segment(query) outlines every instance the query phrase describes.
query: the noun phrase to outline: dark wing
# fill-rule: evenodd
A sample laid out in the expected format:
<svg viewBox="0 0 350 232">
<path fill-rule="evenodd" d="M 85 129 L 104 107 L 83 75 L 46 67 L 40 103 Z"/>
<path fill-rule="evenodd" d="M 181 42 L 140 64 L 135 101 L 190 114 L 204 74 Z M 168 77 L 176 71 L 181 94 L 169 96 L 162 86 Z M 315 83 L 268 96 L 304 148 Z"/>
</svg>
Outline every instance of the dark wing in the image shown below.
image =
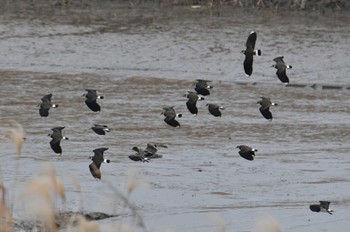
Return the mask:
<svg viewBox="0 0 350 232">
<path fill-rule="evenodd" d="M 50 107 L 45 106 L 44 103 L 40 105 L 39 113 L 41 117 L 48 117 L 49 113 L 49 111 Z"/>
<path fill-rule="evenodd" d="M 247 49 L 252 50 L 254 50 L 257 37 L 257 36 L 256 32 L 252 32 L 248 37 L 246 44 Z"/>
<path fill-rule="evenodd" d="M 289 83 L 289 79 L 287 75 L 286 74 L 286 68 L 280 68 L 282 69 L 277 69 L 277 70 L 276 74 L 279 80 L 283 83 L 287 84 Z"/>
<path fill-rule="evenodd" d="M 62 140 L 55 138 L 54 138 L 50 141 L 50 145 L 53 151 L 57 154 L 62 154 L 62 149 L 60 145 L 60 141 Z"/>
<path fill-rule="evenodd" d="M 138 154 L 135 154 L 127 156 L 130 157 L 128 158 L 134 161 L 137 161 L 146 162 L 144 161 L 148 162 L 146 158 Z"/>
<path fill-rule="evenodd" d="M 259 108 L 259 110 L 264 117 L 265 118 L 269 120 L 272 120 L 273 117 L 271 112 L 269 111 L 269 107 L 265 108 L 262 106 Z"/>
<path fill-rule="evenodd" d="M 166 117 L 164 120 L 167 124 L 173 127 L 179 127 L 180 125 L 178 121 L 174 119 L 176 118 L 172 117 Z"/>
<path fill-rule="evenodd" d="M 85 96 L 86 97 L 86 101 L 96 101 L 98 96 L 97 95 L 97 91 L 95 90 L 90 89 L 86 89 L 87 93 L 88 92 Z"/>
<path fill-rule="evenodd" d="M 97 148 L 99 149 L 94 149 L 93 152 L 94 152 L 94 156 L 91 158 L 94 163 L 98 165 L 98 167 L 100 166 L 102 162 L 104 162 L 103 152 L 109 149 L 107 148 Z"/>
<path fill-rule="evenodd" d="M 250 151 L 240 150 L 239 153 L 241 157 L 251 161 L 254 160 L 254 155 L 256 154 L 252 151 Z"/>
<path fill-rule="evenodd" d="M 95 126 L 91 128 L 94 132 L 100 135 L 105 135 L 106 133 L 105 134 L 104 128 L 99 125 L 95 125 Z"/>
<path fill-rule="evenodd" d="M 252 74 L 253 70 L 253 54 L 246 53 L 244 62 L 243 64 L 245 73 L 249 76 Z"/>
<path fill-rule="evenodd" d="M 49 113 L 49 110 L 51 106 L 52 106 L 51 101 L 52 94 L 48 94 L 41 98 L 42 102 L 40 105 L 39 113 L 41 117 L 48 117 Z"/>
<path fill-rule="evenodd" d="M 192 114 L 196 114 L 198 113 L 198 109 L 196 105 L 197 101 L 194 101 L 194 102 L 189 99 L 186 103 L 186 105 L 188 109 Z"/>
<path fill-rule="evenodd" d="M 41 98 L 42 102 L 51 102 L 52 94 L 48 94 L 46 95 Z"/>
<path fill-rule="evenodd" d="M 101 173 L 99 169 L 100 165 L 101 164 L 97 165 L 93 162 L 89 165 L 89 169 L 93 177 L 97 179 L 101 179 Z"/>
<path fill-rule="evenodd" d="M 197 93 L 198 94 L 205 96 L 206 96 L 210 95 L 210 91 L 206 88 L 200 87 L 197 87 L 196 85 L 195 90 Z"/>
<path fill-rule="evenodd" d="M 206 82 L 210 82 L 210 81 L 199 79 L 197 79 L 197 84 L 196 82 L 195 90 L 197 93 L 198 94 L 205 96 L 210 95 L 210 91 L 208 89 L 208 83 Z"/>
<path fill-rule="evenodd" d="M 329 209 L 330 202 L 328 201 L 318 201 L 320 202 L 320 206 L 326 209 Z"/>
<path fill-rule="evenodd" d="M 101 111 L 101 107 L 100 106 L 96 101 L 97 100 L 89 101 L 88 102 L 88 98 L 85 102 L 89 109 L 95 112 L 97 112 Z"/>
<path fill-rule="evenodd" d="M 311 211 L 316 212 L 320 212 L 321 210 L 320 205 L 310 205 L 309 207 Z"/>
<path fill-rule="evenodd" d="M 66 127 L 55 127 L 51 129 L 54 133 L 55 132 L 62 133 L 62 130 Z"/>
<path fill-rule="evenodd" d="M 283 56 L 279 56 L 281 57 L 277 57 L 272 60 L 275 61 L 277 63 L 281 62 L 284 63 L 283 58 L 285 57 Z"/>
<path fill-rule="evenodd" d="M 216 117 L 221 117 L 221 113 L 219 109 L 219 106 L 215 105 L 209 105 L 208 109 L 211 114 Z"/>
</svg>

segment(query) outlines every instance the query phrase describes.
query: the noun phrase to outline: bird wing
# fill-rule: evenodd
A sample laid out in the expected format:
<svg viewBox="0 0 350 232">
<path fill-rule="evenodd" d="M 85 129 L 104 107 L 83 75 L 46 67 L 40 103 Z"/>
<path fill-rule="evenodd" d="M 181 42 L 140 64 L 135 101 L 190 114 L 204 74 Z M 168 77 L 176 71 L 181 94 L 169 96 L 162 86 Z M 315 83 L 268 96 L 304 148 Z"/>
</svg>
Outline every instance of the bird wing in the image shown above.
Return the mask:
<svg viewBox="0 0 350 232">
<path fill-rule="evenodd" d="M 170 118 L 171 117 L 166 117 L 164 120 L 167 124 L 173 127 L 178 127 L 180 126 L 179 122 L 172 117 Z"/>
<path fill-rule="evenodd" d="M 275 61 L 277 63 L 281 62 L 284 63 L 283 58 L 285 57 L 283 56 L 279 56 L 281 57 L 277 57 L 272 60 Z"/>
<path fill-rule="evenodd" d="M 100 106 L 96 101 L 96 99 L 94 100 L 89 100 L 88 98 L 85 102 L 89 109 L 95 112 L 97 112 L 101 111 L 101 107 Z"/>
<path fill-rule="evenodd" d="M 243 63 L 245 73 L 250 76 L 252 74 L 253 70 L 253 55 L 251 54 L 246 54 L 245 59 Z"/>
<path fill-rule="evenodd" d="M 259 110 L 264 117 L 265 118 L 269 120 L 272 120 L 273 117 L 271 112 L 269 111 L 269 107 L 265 108 L 262 106 L 259 108 Z"/>
<path fill-rule="evenodd" d="M 44 108 L 42 104 L 39 110 L 39 113 L 41 117 L 48 117 L 49 113 L 49 108 L 45 107 Z"/>
<path fill-rule="evenodd" d="M 279 80 L 283 83 L 289 83 L 289 79 L 287 75 L 286 74 L 286 69 L 284 68 L 282 69 L 277 69 L 276 74 Z"/>
<path fill-rule="evenodd" d="M 101 173 L 99 169 L 100 167 L 100 163 L 98 166 L 96 163 L 92 162 L 89 166 L 89 169 L 91 173 L 94 178 L 101 179 Z"/>
<path fill-rule="evenodd" d="M 256 32 L 252 32 L 248 37 L 247 42 L 246 40 L 246 45 L 247 49 L 254 50 L 257 37 L 257 36 Z"/>
<path fill-rule="evenodd" d="M 60 145 L 60 139 L 53 139 L 50 141 L 50 145 L 52 149 L 56 154 L 60 154 L 62 153 L 62 149 Z"/>
<path fill-rule="evenodd" d="M 46 101 L 47 102 L 51 102 L 52 94 L 48 94 L 44 96 L 40 99 L 44 102 Z"/>
</svg>

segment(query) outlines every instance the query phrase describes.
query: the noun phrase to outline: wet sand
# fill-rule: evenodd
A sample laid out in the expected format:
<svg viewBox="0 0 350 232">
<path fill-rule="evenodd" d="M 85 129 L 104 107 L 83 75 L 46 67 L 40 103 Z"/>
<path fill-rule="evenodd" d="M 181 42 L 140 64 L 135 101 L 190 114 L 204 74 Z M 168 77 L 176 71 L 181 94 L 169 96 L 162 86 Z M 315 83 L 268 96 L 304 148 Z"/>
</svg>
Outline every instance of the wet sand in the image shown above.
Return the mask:
<svg viewBox="0 0 350 232">
<path fill-rule="evenodd" d="M 115 193 L 107 186 L 111 184 L 125 193 L 128 170 L 135 169 L 141 179 L 150 184 L 148 188 L 135 190 L 130 197 L 139 209 L 150 231 L 221 231 L 208 215 L 212 213 L 218 214 L 227 223 L 226 231 L 251 231 L 257 216 L 268 213 L 275 217 L 284 231 L 345 231 L 349 224 L 349 179 L 348 175 L 349 125 L 349 58 L 349 15 L 338 14 L 327 17 L 323 15 L 301 15 L 297 18 L 269 12 L 240 12 L 233 15 L 224 10 L 219 16 L 202 9 L 198 11 L 185 7 L 180 11 L 179 6 L 170 12 L 158 7 L 153 16 L 149 9 L 130 9 L 130 16 L 141 15 L 135 23 L 123 17 L 116 23 L 121 15 L 111 19 L 90 20 L 81 13 L 81 21 L 56 21 L 47 15 L 47 20 L 27 20 L 23 17 L 5 16 L 0 25 L 1 102 L 0 106 L 1 120 L 17 119 L 26 129 L 26 139 L 20 165 L 17 188 L 11 189 L 14 179 L 16 159 L 13 147 L 5 138 L 1 139 L 1 175 L 11 198 L 16 194 L 15 219 L 19 220 L 28 216 L 22 209 L 20 192 L 26 182 L 44 162 L 51 162 L 66 185 L 67 203 L 56 202 L 61 211 L 101 211 L 122 216 L 100 221 L 101 226 L 107 227 L 122 222 L 134 225 L 135 231 L 140 231 L 128 209 L 123 207 Z M 198 104 L 199 112 L 197 116 L 191 115 L 186 108 L 184 94 L 193 88 L 193 81 L 198 78 L 211 80 L 214 87 L 210 96 Z M 253 76 L 245 77 L 242 64 L 244 57 L 240 52 L 244 47 L 247 36 L 253 29 L 259 34 L 256 47 L 262 49 L 263 56 L 255 58 Z M 145 147 L 148 142 L 161 142 L 169 146 L 159 151 L 164 157 L 147 163 L 136 163 L 128 159 L 133 146 Z M 104 154 L 113 162 L 102 165 L 102 181 L 95 181 L 88 170 L 92 150 L 103 146 L 110 147 Z M 294 66 L 288 73 L 291 83 L 305 87 L 285 87 L 276 77 L 272 59 L 280 55 L 285 55 L 285 61 Z M 51 151 L 48 134 L 54 126 L 65 126 L 64 133 L 70 140 L 62 142 L 63 154 L 60 158 Z M 106 99 L 100 100 L 102 111 L 96 114 L 88 110 L 82 96 L 87 88 L 96 88 Z M 166 106 L 173 106 L 182 113 L 181 128 L 172 128 L 164 123 L 161 109 Z M 271 109 L 274 118 L 271 123 L 261 116 L 256 103 L 262 96 L 269 97 L 280 105 Z M 37 106 L 41 97 L 52 92 L 54 102 L 60 105 L 58 109 L 51 109 L 49 118 L 40 118 Z M 307 206 L 321 200 L 331 200 L 334 215 L 312 213 Z M 241 158 L 235 146 L 245 144 L 258 148 L 255 161 L 250 162 Z M 206 111 L 205 103 L 218 103 L 225 107 L 222 118 L 215 118 Z M 95 135 L 90 128 L 94 123 L 106 124 L 113 130 L 104 137 Z"/>
</svg>

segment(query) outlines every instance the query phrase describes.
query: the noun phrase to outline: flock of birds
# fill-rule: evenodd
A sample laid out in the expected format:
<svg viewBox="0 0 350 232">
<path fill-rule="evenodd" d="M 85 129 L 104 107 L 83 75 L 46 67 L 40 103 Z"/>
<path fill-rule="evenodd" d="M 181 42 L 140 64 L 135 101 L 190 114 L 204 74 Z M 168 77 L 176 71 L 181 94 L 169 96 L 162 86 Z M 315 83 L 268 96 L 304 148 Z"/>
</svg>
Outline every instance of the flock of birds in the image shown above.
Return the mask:
<svg viewBox="0 0 350 232">
<path fill-rule="evenodd" d="M 194 91 L 189 91 L 184 95 L 188 99 L 186 103 L 187 108 L 191 114 L 197 115 L 198 111 L 197 105 L 197 101 L 205 100 L 203 96 L 210 96 L 210 90 L 214 87 L 208 84 L 210 80 L 197 79 L 195 85 Z M 250 33 L 246 42 L 246 49 L 241 51 L 245 56 L 243 64 L 244 70 L 247 76 L 251 76 L 253 72 L 253 56 L 261 56 L 261 50 L 256 50 L 255 46 L 257 35 L 254 31 Z M 162 155 L 157 154 L 158 148 L 167 148 L 166 145 L 158 143 L 148 143 L 145 149 L 134 147 L 132 148 L 136 153 L 129 156 L 130 159 L 134 161 L 149 162 L 150 159 L 161 158 Z M 93 162 L 88 166 L 92 176 L 97 179 L 101 179 L 101 173 L 100 168 L 102 163 L 110 163 L 110 160 L 104 158 L 104 152 L 109 148 L 102 147 L 93 150 L 94 155 L 89 157 Z M 61 140 L 68 140 L 68 138 L 62 135 L 62 130 L 66 127 L 54 127 L 49 135 L 51 138 L 50 145 L 53 151 L 57 154 L 62 154 L 62 149 L 60 145 Z M 284 63 L 283 56 L 279 56 L 272 60 L 277 63 L 271 66 L 277 69 L 276 74 L 279 80 L 285 84 L 289 84 L 289 79 L 285 71 L 293 67 Z M 98 99 L 103 99 L 104 97 L 97 94 L 97 90 L 86 89 L 87 93 L 83 95 L 85 98 L 85 103 L 89 109 L 95 112 L 101 111 L 101 107 L 97 102 Z M 183 116 L 177 113 L 172 105 L 171 107 L 164 107 L 161 114 L 165 116 L 164 122 L 172 127 L 180 127 L 180 123 L 177 119 Z M 260 104 L 259 110 L 264 118 L 271 121 L 273 117 L 269 107 L 278 105 L 266 97 L 262 97 L 257 103 Z M 55 108 L 59 105 L 51 103 L 52 94 L 48 94 L 41 98 L 41 102 L 39 110 L 40 117 L 48 117 L 50 107 Z M 243 158 L 250 161 L 254 160 L 255 154 L 258 150 L 246 145 L 237 145 L 239 155 Z M 332 215 L 333 210 L 329 209 L 330 201 L 320 201 L 320 204 L 314 204 L 309 207 L 311 211 L 318 212 L 327 212 Z M 224 107 L 216 104 L 208 103 L 206 105 L 210 114 L 216 117 L 221 117 Z M 104 135 L 110 131 L 107 125 L 94 124 L 91 128 L 97 135 Z"/>
</svg>

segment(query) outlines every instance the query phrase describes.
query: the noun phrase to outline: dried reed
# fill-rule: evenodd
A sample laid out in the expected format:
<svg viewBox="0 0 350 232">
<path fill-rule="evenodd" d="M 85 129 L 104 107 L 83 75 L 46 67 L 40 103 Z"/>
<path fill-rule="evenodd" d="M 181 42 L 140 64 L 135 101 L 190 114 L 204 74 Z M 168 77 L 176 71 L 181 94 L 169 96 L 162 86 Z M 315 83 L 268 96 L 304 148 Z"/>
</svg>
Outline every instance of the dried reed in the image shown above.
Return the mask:
<svg viewBox="0 0 350 232">
<path fill-rule="evenodd" d="M 35 220 L 40 222 L 40 226 L 43 230 L 46 228 L 53 232 L 57 231 L 57 227 L 55 219 L 56 212 L 55 205 L 55 201 L 56 197 L 58 197 L 65 201 L 65 195 L 64 186 L 60 179 L 56 176 L 56 172 L 55 168 L 51 165 L 46 165 L 41 174 L 29 182 L 26 186 L 22 196 L 29 208 L 30 213 L 35 217 Z"/>
<path fill-rule="evenodd" d="M 280 232 L 282 231 L 277 221 L 273 216 L 269 215 L 263 215 L 256 219 L 255 225 L 252 231 L 253 232 Z"/>
</svg>

